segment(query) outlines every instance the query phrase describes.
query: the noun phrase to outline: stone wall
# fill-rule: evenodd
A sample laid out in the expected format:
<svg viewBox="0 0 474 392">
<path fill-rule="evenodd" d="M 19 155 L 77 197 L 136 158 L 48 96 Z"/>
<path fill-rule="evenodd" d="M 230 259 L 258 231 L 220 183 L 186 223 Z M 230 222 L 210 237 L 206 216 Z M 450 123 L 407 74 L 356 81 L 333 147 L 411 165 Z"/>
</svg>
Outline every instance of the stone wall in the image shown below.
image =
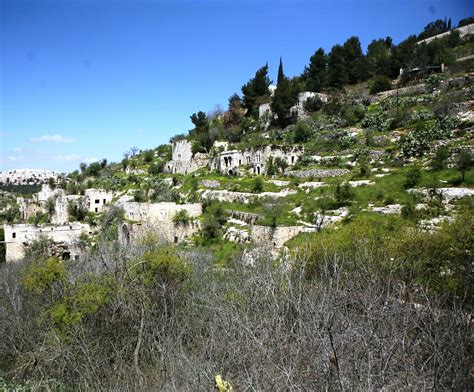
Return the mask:
<svg viewBox="0 0 474 392">
<path fill-rule="evenodd" d="M 76 222 L 65 225 L 58 226 L 56 225 L 41 225 L 37 226 L 29 224 L 20 224 L 4 225 L 6 252 L 6 262 L 17 262 L 23 259 L 26 249 L 33 241 L 37 240 L 42 236 L 52 239 L 56 243 L 62 244 L 64 248 L 68 250 L 68 254 L 63 257 L 70 257 L 78 254 L 75 244 L 79 237 L 83 233 L 90 234 L 91 230 L 89 225 Z"/>
<path fill-rule="evenodd" d="M 151 203 L 128 202 L 120 205 L 124 209 L 125 217 L 126 219 L 134 221 L 147 222 L 151 224 L 172 223 L 174 217 L 180 210 L 186 210 L 188 214 L 191 218 L 196 218 L 202 214 L 202 206 L 200 203 L 186 204 L 177 204 L 173 202 Z"/>
<path fill-rule="evenodd" d="M 454 31 L 458 31 L 461 38 L 466 36 L 473 35 L 474 35 L 474 24 L 471 24 L 464 26 L 454 29 Z M 417 44 L 428 43 L 433 41 L 433 40 L 445 37 L 451 34 L 451 31 L 449 31 L 420 41 L 419 40 Z"/>
<path fill-rule="evenodd" d="M 178 140 L 173 142 L 172 145 L 172 160 L 177 161 L 191 161 L 192 157 L 192 143 L 185 139 L 181 139 L 183 140 Z"/>
<path fill-rule="evenodd" d="M 309 169 L 307 170 L 301 170 L 289 171 L 285 173 L 286 175 L 301 178 L 313 178 L 334 177 L 341 176 L 350 172 L 346 169 Z"/>
<path fill-rule="evenodd" d="M 303 226 L 288 226 L 272 227 L 268 226 L 254 225 L 251 230 L 251 239 L 254 244 L 258 245 L 265 244 L 269 244 L 278 249 L 282 247 L 286 242 L 300 233 L 308 230 Z"/>
<path fill-rule="evenodd" d="M 23 198 L 24 197 L 19 197 L 15 198 L 20 210 L 20 217 L 22 221 L 26 221 L 30 218 L 35 216 L 38 213 L 42 213 L 44 210 L 42 206 L 37 203 L 35 199 Z"/>
<path fill-rule="evenodd" d="M 51 223 L 60 225 L 68 223 L 69 221 L 68 207 L 69 203 L 73 203 L 82 205 L 86 210 L 88 206 L 88 200 L 85 196 L 73 195 L 67 195 L 61 196 L 56 198 L 55 203 L 55 211 L 51 219 Z"/>
<path fill-rule="evenodd" d="M 246 204 L 250 203 L 253 199 L 266 198 L 274 200 L 285 197 L 291 195 L 298 193 L 294 190 L 283 190 L 279 192 L 263 192 L 259 193 L 239 192 L 234 192 L 226 190 L 213 190 L 209 189 L 202 191 L 201 196 L 202 200 L 214 200 L 221 201 L 234 202 Z"/>
<path fill-rule="evenodd" d="M 173 243 L 180 243 L 190 236 L 198 232 L 200 228 L 200 222 L 195 220 L 185 224 L 175 224 L 172 222 L 162 222 L 153 224 L 148 222 L 142 223 L 129 223 L 125 222 L 120 225 L 118 235 L 119 240 L 122 244 L 127 245 L 134 243 L 144 238 L 147 233 L 153 233 L 164 242 Z"/>
<path fill-rule="evenodd" d="M 209 161 L 207 154 L 197 153 L 193 156 L 192 151 L 192 143 L 184 139 L 183 140 L 179 140 L 172 143 L 172 160 L 165 163 L 164 170 L 165 173 L 169 173 L 188 174 L 208 165 Z"/>
</svg>

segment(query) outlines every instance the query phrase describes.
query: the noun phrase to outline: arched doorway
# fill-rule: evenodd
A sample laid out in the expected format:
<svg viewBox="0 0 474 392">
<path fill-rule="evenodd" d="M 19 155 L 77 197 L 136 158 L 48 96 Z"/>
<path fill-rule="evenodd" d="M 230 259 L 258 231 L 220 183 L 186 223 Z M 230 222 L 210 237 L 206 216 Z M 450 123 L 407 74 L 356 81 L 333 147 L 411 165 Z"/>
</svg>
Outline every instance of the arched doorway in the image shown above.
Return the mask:
<svg viewBox="0 0 474 392">
<path fill-rule="evenodd" d="M 126 245 L 130 245 L 130 232 L 128 227 L 125 223 L 122 227 L 122 235 L 123 243 Z"/>
</svg>

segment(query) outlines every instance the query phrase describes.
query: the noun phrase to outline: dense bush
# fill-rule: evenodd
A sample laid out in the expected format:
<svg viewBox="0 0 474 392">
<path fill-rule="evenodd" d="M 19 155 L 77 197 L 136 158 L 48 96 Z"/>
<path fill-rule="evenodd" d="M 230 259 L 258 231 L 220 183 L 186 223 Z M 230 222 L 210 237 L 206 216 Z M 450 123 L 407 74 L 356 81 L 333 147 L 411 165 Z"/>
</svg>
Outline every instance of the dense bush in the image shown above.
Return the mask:
<svg viewBox="0 0 474 392">
<path fill-rule="evenodd" d="M 3 265 L 0 275 L 0 359 L 0 374 L 11 389 L 24 383 L 34 389 L 46 389 L 59 385 L 58 389 L 212 390 L 215 375 L 221 375 L 236 390 L 258 389 L 263 390 L 331 390 L 336 384 L 340 390 L 363 390 L 369 383 L 376 389 L 423 389 L 428 385 L 443 389 L 468 390 L 470 385 L 469 376 L 471 325 L 461 308 L 449 297 L 436 295 L 437 290 L 463 290 L 474 286 L 467 269 L 472 261 L 466 258 L 466 248 L 472 252 L 472 215 L 470 221 L 448 227 L 438 234 L 402 235 L 395 222 L 358 221 L 333 238 L 333 233 L 324 231 L 301 248 L 292 268 L 261 255 L 252 266 L 237 259 L 226 270 L 215 268 L 209 256 L 195 252 L 178 254 L 174 248 L 159 244 L 157 238 L 146 236 L 141 244 L 126 248 L 104 243 L 93 253 L 73 262 L 62 262 L 56 259 L 29 261 L 21 268 L 16 265 Z M 458 244 L 454 250 L 448 244 Z"/>
<path fill-rule="evenodd" d="M 391 84 L 391 80 L 387 76 L 381 75 L 377 75 L 379 76 L 376 76 L 370 80 L 369 85 L 370 94 L 375 94 L 384 91 L 389 90 L 392 88 Z"/>
<path fill-rule="evenodd" d="M 323 103 L 320 97 L 316 95 L 316 96 L 308 98 L 305 102 L 303 106 L 305 111 L 309 112 L 310 113 L 319 111 L 322 107 Z"/>
</svg>

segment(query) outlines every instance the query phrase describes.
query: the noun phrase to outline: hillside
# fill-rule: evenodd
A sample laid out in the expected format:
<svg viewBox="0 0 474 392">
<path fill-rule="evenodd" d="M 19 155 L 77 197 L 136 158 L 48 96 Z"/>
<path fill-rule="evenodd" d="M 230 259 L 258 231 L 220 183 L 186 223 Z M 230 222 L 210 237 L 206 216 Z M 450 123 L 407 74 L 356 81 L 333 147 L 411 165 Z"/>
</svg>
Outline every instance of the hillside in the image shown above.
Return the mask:
<svg viewBox="0 0 474 392">
<path fill-rule="evenodd" d="M 193 113 L 191 119 L 195 128 L 163 145 L 142 152 L 133 147 L 120 162 L 97 161 L 71 173 L 41 178 L 41 189 L 16 186 L 35 185 L 26 180 L 1 184 L 0 205 L 5 262 L 1 264 L 0 327 L 0 380 L 5 379 L 5 388 L 32 382 L 36 387 L 125 389 L 208 390 L 220 375 L 236 389 L 289 390 L 441 389 L 467 390 L 472 381 L 469 346 L 472 342 L 474 211 L 474 113 L 473 24 L 467 23 L 452 31 L 445 20 L 396 45 L 386 40 L 374 40 L 365 55 L 353 37 L 327 54 L 317 50 L 302 75 L 291 78 L 285 76 L 281 59 L 276 86 L 272 85 L 265 65 L 242 88 L 242 95 L 231 95 L 227 110 Z"/>
</svg>

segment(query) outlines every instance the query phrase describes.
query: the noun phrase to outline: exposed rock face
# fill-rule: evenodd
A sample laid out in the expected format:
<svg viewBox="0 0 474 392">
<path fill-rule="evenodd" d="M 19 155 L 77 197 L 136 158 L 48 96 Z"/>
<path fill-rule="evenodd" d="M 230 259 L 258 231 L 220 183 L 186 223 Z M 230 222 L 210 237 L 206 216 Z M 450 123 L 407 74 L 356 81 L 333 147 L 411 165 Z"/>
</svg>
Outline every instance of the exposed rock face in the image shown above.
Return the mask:
<svg viewBox="0 0 474 392">
<path fill-rule="evenodd" d="M 398 215 L 401 213 L 402 207 L 400 204 L 393 204 L 382 207 L 376 207 L 372 205 L 369 204 L 369 210 L 382 214 L 386 215 L 390 215 L 393 214 Z"/>
<path fill-rule="evenodd" d="M 277 249 L 281 248 L 286 242 L 297 235 L 302 232 L 311 232 L 316 230 L 302 226 L 289 226 L 271 227 L 267 226 L 253 225 L 251 232 L 251 239 L 254 244 L 258 245 L 265 244 L 269 244 L 273 247 Z"/>
<path fill-rule="evenodd" d="M 200 182 L 202 186 L 206 187 L 204 188 L 215 189 L 220 187 L 220 182 L 216 180 L 201 180 Z"/>
<path fill-rule="evenodd" d="M 453 200 L 462 199 L 460 198 L 474 196 L 474 189 L 464 188 L 451 188 L 438 188 L 436 191 L 442 194 L 443 200 L 444 202 L 449 203 L 453 201 Z M 420 193 L 424 195 L 429 195 L 430 189 L 418 188 L 420 189 L 409 189 L 408 192 L 411 193 Z"/>
<path fill-rule="evenodd" d="M 65 195 L 65 193 L 63 189 L 57 188 L 52 188 L 47 184 L 43 184 L 40 192 L 37 193 L 35 198 L 37 202 L 41 204 L 45 202 L 51 197 L 56 197 Z"/>
<path fill-rule="evenodd" d="M 69 258 L 78 255 L 79 251 L 77 248 L 76 243 L 82 233 L 90 234 L 91 230 L 90 225 L 75 222 L 64 225 L 42 225 L 36 226 L 29 224 L 22 224 L 4 225 L 6 249 L 6 262 L 16 262 L 22 260 L 28 246 L 34 241 L 40 239 L 42 235 L 52 240 L 66 250 L 63 258 Z"/>
<path fill-rule="evenodd" d="M 239 229 L 235 227 L 231 226 L 226 228 L 226 230 L 224 234 L 224 239 L 225 239 L 232 242 L 241 243 L 246 243 L 250 242 L 250 235 L 248 231 L 243 229 Z"/>
<path fill-rule="evenodd" d="M 206 190 L 201 193 L 201 198 L 204 200 L 212 200 L 232 202 L 236 202 L 240 203 L 247 204 L 253 199 L 258 198 L 263 198 L 276 199 L 288 196 L 289 195 L 296 194 L 297 192 L 293 190 L 283 190 L 279 192 L 264 192 L 256 194 L 245 192 L 235 192 L 224 190 Z"/>
<path fill-rule="evenodd" d="M 335 177 L 344 175 L 349 173 L 349 170 L 345 169 L 310 169 L 308 170 L 302 170 L 288 171 L 285 173 L 286 175 L 301 178 L 309 178 L 313 177 L 317 178 L 330 177 Z"/>
<path fill-rule="evenodd" d="M 363 186 L 374 185 L 374 182 L 370 180 L 359 180 L 355 181 L 348 181 L 349 184 L 353 187 Z"/>
</svg>

